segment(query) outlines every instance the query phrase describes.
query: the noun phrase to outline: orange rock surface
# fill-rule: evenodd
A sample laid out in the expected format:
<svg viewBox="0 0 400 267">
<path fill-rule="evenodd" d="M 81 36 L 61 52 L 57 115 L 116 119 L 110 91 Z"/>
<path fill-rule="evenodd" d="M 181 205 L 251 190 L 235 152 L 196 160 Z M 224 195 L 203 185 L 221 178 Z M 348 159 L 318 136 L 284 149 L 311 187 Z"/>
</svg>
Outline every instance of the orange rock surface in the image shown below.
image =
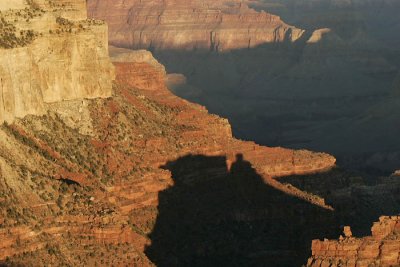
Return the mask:
<svg viewBox="0 0 400 267">
<path fill-rule="evenodd" d="M 372 230 L 372 236 L 361 238 L 347 237 L 338 241 L 332 240 L 313 240 L 312 245 L 312 256 L 308 261 L 307 266 L 346 266 L 350 267 L 377 266 L 399 266 L 400 262 L 400 241 L 399 237 L 400 229 L 400 216 L 383 216 L 379 218 L 379 222 L 374 223 Z"/>
<path fill-rule="evenodd" d="M 0 223 L 0 261 L 17 264 L 48 264 L 120 266 L 130 265 L 149 266 L 153 264 L 144 253 L 152 243 L 151 234 L 158 219 L 160 200 L 160 194 L 175 184 L 171 171 L 162 167 L 189 155 L 223 159 L 224 169 L 216 169 L 205 165 L 208 179 L 216 179 L 234 167 L 239 154 L 252 165 L 251 169 L 261 177 L 260 186 L 271 188 L 263 196 L 273 202 L 266 209 L 278 212 L 279 207 L 270 208 L 277 201 L 289 201 L 297 204 L 292 209 L 304 209 L 314 213 L 321 212 L 331 213 L 331 207 L 325 204 L 322 198 L 279 182 L 273 177 L 319 172 L 335 166 L 335 158 L 327 154 L 278 148 L 263 147 L 251 142 L 240 141 L 232 137 L 230 125 L 227 120 L 208 113 L 204 107 L 190 103 L 171 94 L 164 84 L 165 72 L 145 62 L 115 63 L 117 79 L 114 86 L 115 94 L 112 98 L 63 103 L 72 117 L 65 116 L 65 111 L 60 105 L 42 117 L 29 116 L 16 122 L 12 125 L 4 124 L 0 130 Z M 238 213 L 237 218 L 248 218 L 253 221 L 261 215 L 247 215 Z M 203 177 L 194 168 L 190 175 L 196 180 Z M 277 219 L 288 215 L 280 211 Z M 331 216 L 321 216 L 322 221 Z"/>
<path fill-rule="evenodd" d="M 138 0 L 120 1 L 89 0 L 88 4 L 89 16 L 106 20 L 110 28 L 109 34 L 111 43 L 116 46 L 140 49 L 179 49 L 194 50 L 198 49 L 216 51 L 220 52 L 235 49 L 254 47 L 265 43 L 282 42 L 286 41 L 294 42 L 303 35 L 304 31 L 286 24 L 277 16 L 264 12 L 257 12 L 252 9 L 248 8 L 247 4 L 237 0 L 226 1 L 170 0 L 162 0 L 142 1 Z"/>
</svg>

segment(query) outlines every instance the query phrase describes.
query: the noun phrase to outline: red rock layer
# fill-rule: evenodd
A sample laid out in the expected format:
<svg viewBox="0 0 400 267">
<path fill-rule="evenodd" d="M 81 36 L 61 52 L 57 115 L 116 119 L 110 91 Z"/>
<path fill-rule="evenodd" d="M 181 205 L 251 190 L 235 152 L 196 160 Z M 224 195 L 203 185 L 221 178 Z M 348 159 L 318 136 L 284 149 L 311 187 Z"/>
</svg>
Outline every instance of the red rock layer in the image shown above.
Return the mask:
<svg viewBox="0 0 400 267">
<path fill-rule="evenodd" d="M 110 41 L 113 45 L 138 49 L 181 49 L 192 50 L 197 49 L 217 51 L 225 51 L 236 49 L 253 47 L 267 43 L 290 41 L 295 41 L 303 35 L 303 31 L 286 24 L 277 16 L 263 12 L 257 12 L 249 8 L 246 4 L 236 0 L 228 1 L 209 1 L 161 0 L 143 1 L 137 0 L 121 1 L 88 0 L 89 17 L 106 20 L 110 28 Z"/>
<path fill-rule="evenodd" d="M 189 128 L 178 135 L 178 142 L 185 147 L 176 154 L 169 153 L 168 157 L 155 158 L 153 154 L 144 160 L 154 166 L 160 166 L 172 160 L 188 154 L 199 154 L 208 156 L 221 155 L 226 156 L 228 169 L 235 160 L 236 154 L 243 154 L 244 158 L 252 163 L 253 167 L 264 177 L 265 182 L 282 191 L 326 208 L 330 208 L 325 204 L 323 199 L 306 193 L 293 187 L 289 188 L 271 177 L 312 173 L 326 170 L 334 166 L 336 159 L 324 153 L 315 153 L 303 150 L 293 150 L 282 148 L 272 148 L 260 146 L 252 142 L 245 142 L 232 138 L 231 128 L 227 120 L 208 114 L 204 107 L 192 104 L 175 96 L 165 87 L 164 82 L 165 77 L 153 67 L 145 63 L 114 63 L 116 67 L 117 81 L 124 86 L 139 88 L 144 97 L 171 108 L 181 110 L 174 119 L 179 124 Z M 169 142 L 164 138 L 157 138 L 146 141 L 146 148 L 152 150 Z M 133 104 L 139 106 L 135 99 L 130 95 L 129 91 L 122 90 L 122 94 Z"/>
<path fill-rule="evenodd" d="M 115 96 L 109 99 L 89 100 L 90 117 L 84 120 L 92 127 L 90 134 L 80 134 L 79 129 L 68 127 L 70 119 L 78 123 L 81 119 L 73 117 L 63 121 L 61 114 L 53 111 L 42 117 L 28 117 L 11 125 L 3 125 L 0 130 L 0 219 L 0 261 L 8 258 L 10 262 L 28 265 L 37 264 L 48 264 L 120 266 L 132 265 L 147 266 L 152 264 L 143 252 L 151 241 L 148 235 L 152 230 L 157 219 L 160 192 L 175 185 L 171 172 L 159 167 L 187 155 L 220 156 L 226 159 L 226 164 L 229 169 L 237 154 L 242 154 L 262 178 L 263 182 L 279 194 L 281 199 L 289 195 L 291 199 L 300 200 L 300 205 L 329 213 L 331 208 L 319 197 L 280 182 L 272 177 L 318 172 L 335 166 L 335 158 L 327 154 L 276 148 L 263 147 L 251 142 L 245 142 L 233 138 L 228 121 L 208 113 L 204 107 L 190 103 L 171 94 L 164 84 L 165 76 L 162 70 L 144 62 L 130 63 L 115 63 L 117 78 L 115 85 Z M 211 168 L 208 172 L 210 177 L 217 177 L 225 171 Z M 66 103 L 68 110 L 74 109 L 74 103 Z M 194 168 L 191 176 L 200 175 Z M 282 214 L 280 207 L 276 207 L 277 213 Z M 84 108 L 80 107 L 79 114 L 84 113 Z"/>
<path fill-rule="evenodd" d="M 117 71 L 117 79 L 121 85 L 130 86 L 141 89 L 144 96 L 152 100 L 170 107 L 184 109 L 176 118 L 177 122 L 183 125 L 189 125 L 199 129 L 189 131 L 185 131 L 182 136 L 182 140 L 195 140 L 197 136 L 204 138 L 212 137 L 218 141 L 217 149 L 213 147 L 210 155 L 221 154 L 226 154 L 229 162 L 234 162 L 236 153 L 242 153 L 246 159 L 250 160 L 257 170 L 262 174 L 272 177 L 313 173 L 325 170 L 331 168 L 335 163 L 335 159 L 327 154 L 310 152 L 305 150 L 294 150 L 282 148 L 271 148 L 257 145 L 253 142 L 248 142 L 242 141 L 232 138 L 231 128 L 227 120 L 208 114 L 205 108 L 201 106 L 192 104 L 171 94 L 164 84 L 165 76 L 146 63 L 114 63 Z M 208 153 L 209 148 L 202 147 L 198 154 Z M 217 123 L 214 122 L 210 123 L 210 118 L 217 119 Z"/>
<path fill-rule="evenodd" d="M 376 266 L 399 266 L 400 264 L 400 216 L 394 216 L 390 217 L 384 216 L 379 218 L 379 222 L 374 223 L 372 230 L 372 236 L 363 238 L 345 237 L 341 237 L 339 241 L 331 240 L 313 240 L 312 245 L 312 256 L 308 261 L 307 266 L 313 266 L 317 267 L 330 266 L 332 267 L 337 266 L 359 267 Z"/>
</svg>

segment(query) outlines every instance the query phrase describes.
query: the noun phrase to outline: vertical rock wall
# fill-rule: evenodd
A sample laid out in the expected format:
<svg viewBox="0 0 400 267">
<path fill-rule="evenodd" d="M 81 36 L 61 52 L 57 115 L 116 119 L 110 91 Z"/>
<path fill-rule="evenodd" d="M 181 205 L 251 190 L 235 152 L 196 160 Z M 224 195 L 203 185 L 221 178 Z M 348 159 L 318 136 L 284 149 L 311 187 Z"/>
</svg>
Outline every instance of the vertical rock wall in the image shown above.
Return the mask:
<svg viewBox="0 0 400 267">
<path fill-rule="evenodd" d="M 9 49 L 0 49 L 0 122 L 6 121 L 10 122 L 17 117 L 22 117 L 28 114 L 43 114 L 46 110 L 46 104 L 68 100 L 111 96 L 112 91 L 113 67 L 108 56 L 108 43 L 107 26 L 103 23 L 90 20 L 86 20 L 86 1 L 57 1 L 51 7 L 41 3 L 36 7 L 43 8 L 44 13 L 26 23 L 25 21 L 19 22 L 19 17 L 10 11 L 5 17 L 9 21 L 18 20 L 14 26 L 18 29 L 28 29 L 37 34 L 37 38 L 30 44 Z"/>
<path fill-rule="evenodd" d="M 303 36 L 304 31 L 286 24 L 277 16 L 264 12 L 257 12 L 240 1 L 235 0 L 227 1 L 204 1 L 192 0 L 188 1 L 174 0 L 162 1 L 158 0 L 146 1 L 133 0 L 125 1 L 110 1 L 88 0 L 88 8 L 90 17 L 106 20 L 110 27 L 110 39 L 111 43 L 118 46 L 139 49 L 157 49 L 161 50 L 174 49 L 196 50 L 197 49 L 221 52 L 238 49 L 255 47 L 267 43 L 294 42 Z"/>
</svg>

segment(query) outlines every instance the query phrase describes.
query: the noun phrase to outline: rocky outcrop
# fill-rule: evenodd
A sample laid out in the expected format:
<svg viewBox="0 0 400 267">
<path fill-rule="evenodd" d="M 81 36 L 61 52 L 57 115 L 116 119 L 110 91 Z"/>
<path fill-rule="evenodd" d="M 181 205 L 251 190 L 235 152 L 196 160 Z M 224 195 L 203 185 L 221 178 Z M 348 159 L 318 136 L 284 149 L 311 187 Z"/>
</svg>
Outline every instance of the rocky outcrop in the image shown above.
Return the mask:
<svg viewBox="0 0 400 267">
<path fill-rule="evenodd" d="M 351 267 L 360 266 L 398 266 L 400 263 L 400 241 L 399 237 L 400 227 L 400 216 L 394 216 L 390 217 L 386 216 L 379 217 L 379 222 L 374 223 L 372 230 L 372 237 L 356 238 L 350 236 L 340 237 L 340 241 L 323 240 L 325 241 L 315 240 L 312 243 L 312 256 L 308 261 L 307 266 L 347 266 Z"/>
<path fill-rule="evenodd" d="M 111 96 L 113 73 L 113 68 L 108 57 L 108 50 L 107 27 L 104 23 L 86 19 L 85 1 L 61 1 L 54 1 L 50 4 L 45 1 L 38 2 L 32 1 L 22 10 L 11 9 L 1 14 L 5 22 L 1 30 L 10 34 L 8 39 L 2 35 L 4 48 L 0 48 L 0 122 L 6 121 L 10 122 L 29 114 L 43 114 L 48 108 L 48 104 L 68 100 L 73 100 L 86 98 L 107 97 Z"/>
<path fill-rule="evenodd" d="M 303 34 L 303 30 L 287 25 L 277 16 L 264 12 L 256 12 L 241 1 L 234 0 L 230 1 L 202 1 L 170 0 L 164 1 L 160 0 L 144 1 L 137 0 L 121 1 L 110 1 L 90 0 L 88 3 L 89 17 L 106 20 L 110 27 L 110 41 L 113 45 L 138 49 L 149 49 L 162 50 L 171 49 L 225 51 L 235 49 L 255 47 L 266 43 L 285 42 L 296 42 Z"/>
<path fill-rule="evenodd" d="M 152 53 L 146 50 L 133 50 L 120 48 L 112 46 L 109 46 L 109 52 L 112 62 L 119 63 L 128 63 L 126 62 L 135 63 L 146 63 L 157 69 L 159 73 L 163 76 L 167 74 L 164 66 L 157 61 L 153 56 Z M 160 84 L 157 85 L 160 86 Z"/>
</svg>

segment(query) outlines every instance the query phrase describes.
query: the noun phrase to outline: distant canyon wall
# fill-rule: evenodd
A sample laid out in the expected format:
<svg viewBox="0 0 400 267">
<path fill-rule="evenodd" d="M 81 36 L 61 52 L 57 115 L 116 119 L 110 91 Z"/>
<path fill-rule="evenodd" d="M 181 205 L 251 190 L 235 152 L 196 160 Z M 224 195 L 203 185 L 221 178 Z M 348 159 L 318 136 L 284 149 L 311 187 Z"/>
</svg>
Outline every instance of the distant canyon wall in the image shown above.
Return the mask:
<svg viewBox="0 0 400 267">
<path fill-rule="evenodd" d="M 25 6 L 30 11 L 6 9 L 2 16 L 10 29 L 16 32 L 11 34 L 10 40 L 3 38 L 2 42 L 4 47 L 0 49 L 0 122 L 11 121 L 29 114 L 39 115 L 45 112 L 49 103 L 86 98 L 107 97 L 111 96 L 112 91 L 113 67 L 108 56 L 108 42 L 107 27 L 104 23 L 86 19 L 85 1 L 54 1 L 51 5 L 44 1 Z M 27 36 L 31 36 L 32 42 L 27 42 Z M 27 35 L 20 35 L 24 30 Z M 14 35 L 17 41 L 12 42 Z M 29 20 L 23 17 L 29 15 Z M 0 31 L 6 31 L 3 27 Z"/>
<path fill-rule="evenodd" d="M 136 0 L 122 1 L 112 1 L 88 0 L 89 17 L 105 20 L 109 24 L 110 30 L 110 42 L 114 45 L 128 48 L 160 50 L 175 49 L 194 50 L 198 49 L 222 52 L 237 49 L 255 47 L 266 43 L 285 42 L 294 42 L 303 36 L 304 31 L 286 24 L 277 16 L 264 12 L 257 12 L 239 1 L 194 1 L 171 0 L 163 1 L 159 0 L 145 1 Z"/>
</svg>

